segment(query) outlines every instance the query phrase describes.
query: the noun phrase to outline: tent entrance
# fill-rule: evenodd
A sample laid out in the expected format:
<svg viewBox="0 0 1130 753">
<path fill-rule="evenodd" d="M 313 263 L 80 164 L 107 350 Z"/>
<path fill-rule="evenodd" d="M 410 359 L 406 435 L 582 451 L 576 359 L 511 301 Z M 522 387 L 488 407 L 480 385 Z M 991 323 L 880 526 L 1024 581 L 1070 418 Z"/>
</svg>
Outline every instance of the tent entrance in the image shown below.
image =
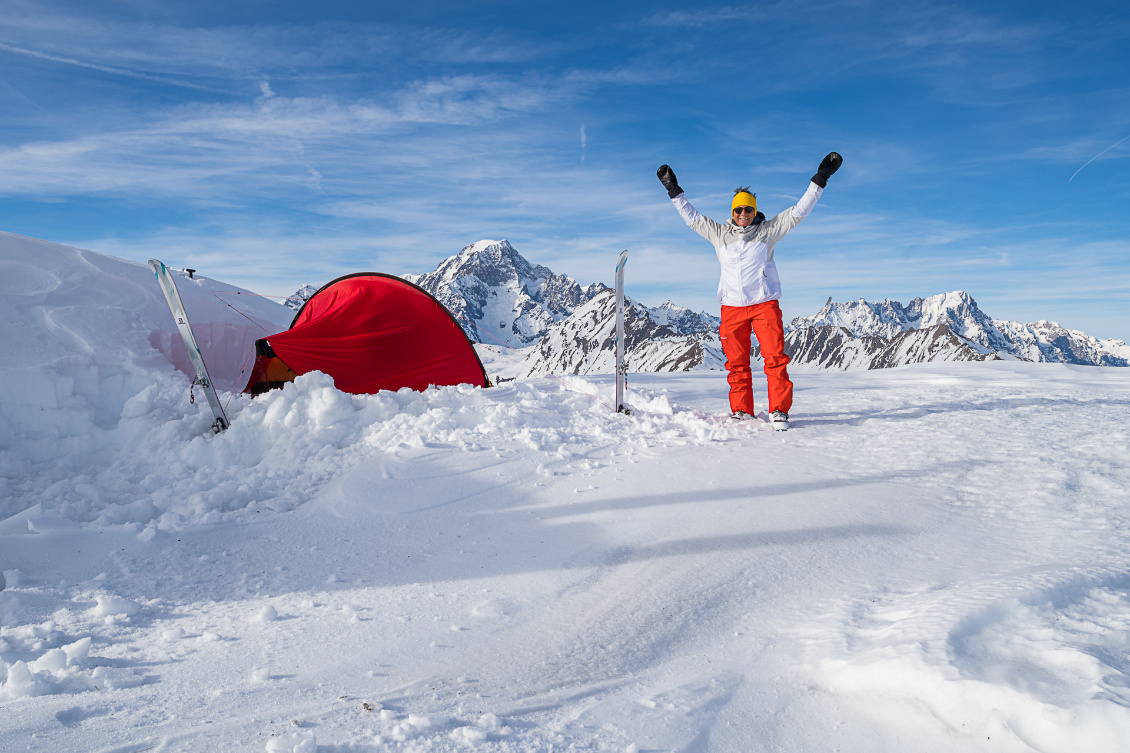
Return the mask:
<svg viewBox="0 0 1130 753">
<path fill-rule="evenodd" d="M 266 339 L 256 340 L 256 354 L 254 367 L 245 392 L 255 395 L 261 394 L 272 389 L 281 389 L 286 383 L 293 382 L 299 375 L 280 359 L 275 353 Z"/>
</svg>

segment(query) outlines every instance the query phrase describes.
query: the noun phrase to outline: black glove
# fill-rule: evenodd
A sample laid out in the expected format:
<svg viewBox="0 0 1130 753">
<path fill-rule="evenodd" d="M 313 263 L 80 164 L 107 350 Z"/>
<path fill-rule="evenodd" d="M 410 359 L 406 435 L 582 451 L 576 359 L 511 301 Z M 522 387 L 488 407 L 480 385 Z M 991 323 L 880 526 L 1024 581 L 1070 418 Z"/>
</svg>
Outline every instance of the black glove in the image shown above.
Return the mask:
<svg viewBox="0 0 1130 753">
<path fill-rule="evenodd" d="M 841 166 L 843 159 L 841 155 L 835 152 L 830 152 L 821 162 L 816 173 L 810 180 L 822 188 L 826 187 L 827 179 L 833 175 Z"/>
<path fill-rule="evenodd" d="M 673 199 L 684 192 L 678 184 L 674 173 L 669 166 L 665 164 L 659 167 L 657 171 L 657 176 L 668 192 L 669 197 Z"/>
</svg>

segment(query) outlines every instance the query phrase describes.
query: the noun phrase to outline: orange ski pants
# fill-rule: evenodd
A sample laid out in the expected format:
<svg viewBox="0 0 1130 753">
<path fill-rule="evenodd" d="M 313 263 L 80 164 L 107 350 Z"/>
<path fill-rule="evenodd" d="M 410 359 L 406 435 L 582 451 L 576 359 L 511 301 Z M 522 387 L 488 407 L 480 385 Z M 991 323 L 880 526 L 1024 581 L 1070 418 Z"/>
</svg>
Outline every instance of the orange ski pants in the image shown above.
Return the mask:
<svg viewBox="0 0 1130 753">
<path fill-rule="evenodd" d="M 756 335 L 764 363 L 764 370 L 768 383 L 769 411 L 780 410 L 788 414 L 792 404 L 793 386 L 786 369 L 790 359 L 784 349 L 783 319 L 778 301 L 771 301 L 743 307 L 722 306 L 720 332 L 730 387 L 729 399 L 731 410 L 754 414 L 753 383 L 750 363 L 751 351 L 751 331 Z"/>
</svg>

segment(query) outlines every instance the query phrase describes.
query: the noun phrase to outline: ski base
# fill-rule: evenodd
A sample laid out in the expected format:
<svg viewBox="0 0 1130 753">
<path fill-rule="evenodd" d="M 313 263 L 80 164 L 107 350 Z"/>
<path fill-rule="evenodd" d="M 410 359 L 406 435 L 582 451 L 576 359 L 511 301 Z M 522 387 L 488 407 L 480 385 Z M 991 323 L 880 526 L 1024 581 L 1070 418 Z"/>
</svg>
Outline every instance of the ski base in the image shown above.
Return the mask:
<svg viewBox="0 0 1130 753">
<path fill-rule="evenodd" d="M 227 429 L 230 425 L 214 388 L 195 338 L 183 303 L 173 277 L 164 263 L 151 258 L 148 262 L 160 285 L 187 350 L 196 375 L 193 385 L 201 385 L 214 418 L 211 428 L 213 433 L 217 434 Z"/>
</svg>

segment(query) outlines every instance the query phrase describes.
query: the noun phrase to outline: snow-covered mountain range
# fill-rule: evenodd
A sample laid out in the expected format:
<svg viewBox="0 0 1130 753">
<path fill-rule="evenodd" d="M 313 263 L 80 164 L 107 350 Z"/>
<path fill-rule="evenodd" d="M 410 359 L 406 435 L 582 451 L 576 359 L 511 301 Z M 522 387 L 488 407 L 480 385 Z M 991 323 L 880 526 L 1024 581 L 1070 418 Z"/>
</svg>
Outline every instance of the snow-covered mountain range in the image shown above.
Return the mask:
<svg viewBox="0 0 1130 753">
<path fill-rule="evenodd" d="M 285 299 L 283 305 L 296 312 L 300 310 L 305 303 L 318 290 L 312 286 L 307 284 L 302 286 L 293 294 Z"/>
<path fill-rule="evenodd" d="M 608 287 L 598 282 L 583 288 L 567 275 L 556 274 L 544 266 L 531 264 L 506 241 L 481 240 L 463 248 L 460 253 L 445 260 L 433 272 L 422 275 L 401 275 L 431 293 L 450 310 L 474 342 L 503 343 L 511 347 L 520 348 L 537 343 L 546 333 L 550 326 L 567 318 L 579 307 Z"/>
<path fill-rule="evenodd" d="M 467 246 L 428 274 L 402 276 L 436 296 L 455 316 L 473 341 L 491 345 L 504 344 L 515 349 L 533 346 L 517 373 L 522 376 L 550 373 L 599 374 L 613 369 L 615 292 L 599 281 L 583 287 L 570 277 L 530 263 L 507 241 L 482 240 Z M 717 332 L 719 318 L 678 306 L 669 301 L 653 309 L 631 301 L 626 314 L 626 340 L 628 361 L 636 371 L 685 371 L 696 368 L 720 368 L 724 360 Z"/>
<path fill-rule="evenodd" d="M 1120 340 L 1102 340 L 1045 320 L 1028 324 L 992 318 L 983 312 L 968 293 L 957 291 L 916 299 L 905 305 L 889 299 L 876 303 L 861 300 L 838 303 L 830 299 L 815 315 L 795 318 L 786 328 L 786 347 L 795 364 L 834 370 L 886 368 L 929 361 L 964 361 L 1008 359 L 1110 366 L 1130 366 L 1130 347 Z M 466 247 L 428 274 L 403 276 L 432 293 L 453 312 L 473 341 L 531 349 L 513 375 L 606 373 L 613 370 L 614 324 L 614 291 L 599 282 L 583 287 L 571 278 L 527 261 L 508 241 L 481 240 Z M 630 371 L 652 372 L 723 368 L 725 359 L 718 334 L 719 317 L 677 306 L 669 301 L 655 308 L 630 300 L 626 316 L 626 355 Z"/>
<path fill-rule="evenodd" d="M 1028 324 L 991 318 L 979 308 L 973 298 L 961 290 L 912 300 L 908 305 L 888 299 L 878 303 L 861 300 L 838 303 L 829 299 L 816 315 L 796 318 L 787 326 L 790 332 L 809 328 L 832 327 L 842 328 L 855 338 L 878 337 L 889 340 L 909 330 L 928 330 L 945 324 L 950 334 L 966 341 L 972 350 L 1035 361 L 1110 366 L 1130 366 L 1130 347 L 1120 340 L 1100 340 L 1084 332 L 1065 328 L 1055 322 L 1043 321 Z"/>
<path fill-rule="evenodd" d="M 932 362 L 1001 360 L 1001 356 L 991 350 L 985 349 L 958 335 L 946 323 L 920 329 L 901 330 L 889 338 L 876 335 L 856 336 L 844 327 L 820 326 L 795 328 L 787 332 L 785 338 L 786 349 L 795 365 L 802 364 L 826 370 L 883 369 L 916 363 Z M 759 354 L 759 349 L 755 345 L 754 352 Z"/>
<path fill-rule="evenodd" d="M 651 309 L 628 299 L 625 306 L 625 356 L 631 370 L 639 372 L 671 372 L 707 368 L 720 368 L 725 361 L 717 329 L 702 331 L 705 316 L 667 303 L 657 309 Z M 525 377 L 553 373 L 583 374 L 610 373 L 615 370 L 615 291 L 607 288 L 575 311 L 568 318 L 552 326 L 522 363 L 518 376 Z M 697 329 L 681 330 L 680 325 Z"/>
</svg>

